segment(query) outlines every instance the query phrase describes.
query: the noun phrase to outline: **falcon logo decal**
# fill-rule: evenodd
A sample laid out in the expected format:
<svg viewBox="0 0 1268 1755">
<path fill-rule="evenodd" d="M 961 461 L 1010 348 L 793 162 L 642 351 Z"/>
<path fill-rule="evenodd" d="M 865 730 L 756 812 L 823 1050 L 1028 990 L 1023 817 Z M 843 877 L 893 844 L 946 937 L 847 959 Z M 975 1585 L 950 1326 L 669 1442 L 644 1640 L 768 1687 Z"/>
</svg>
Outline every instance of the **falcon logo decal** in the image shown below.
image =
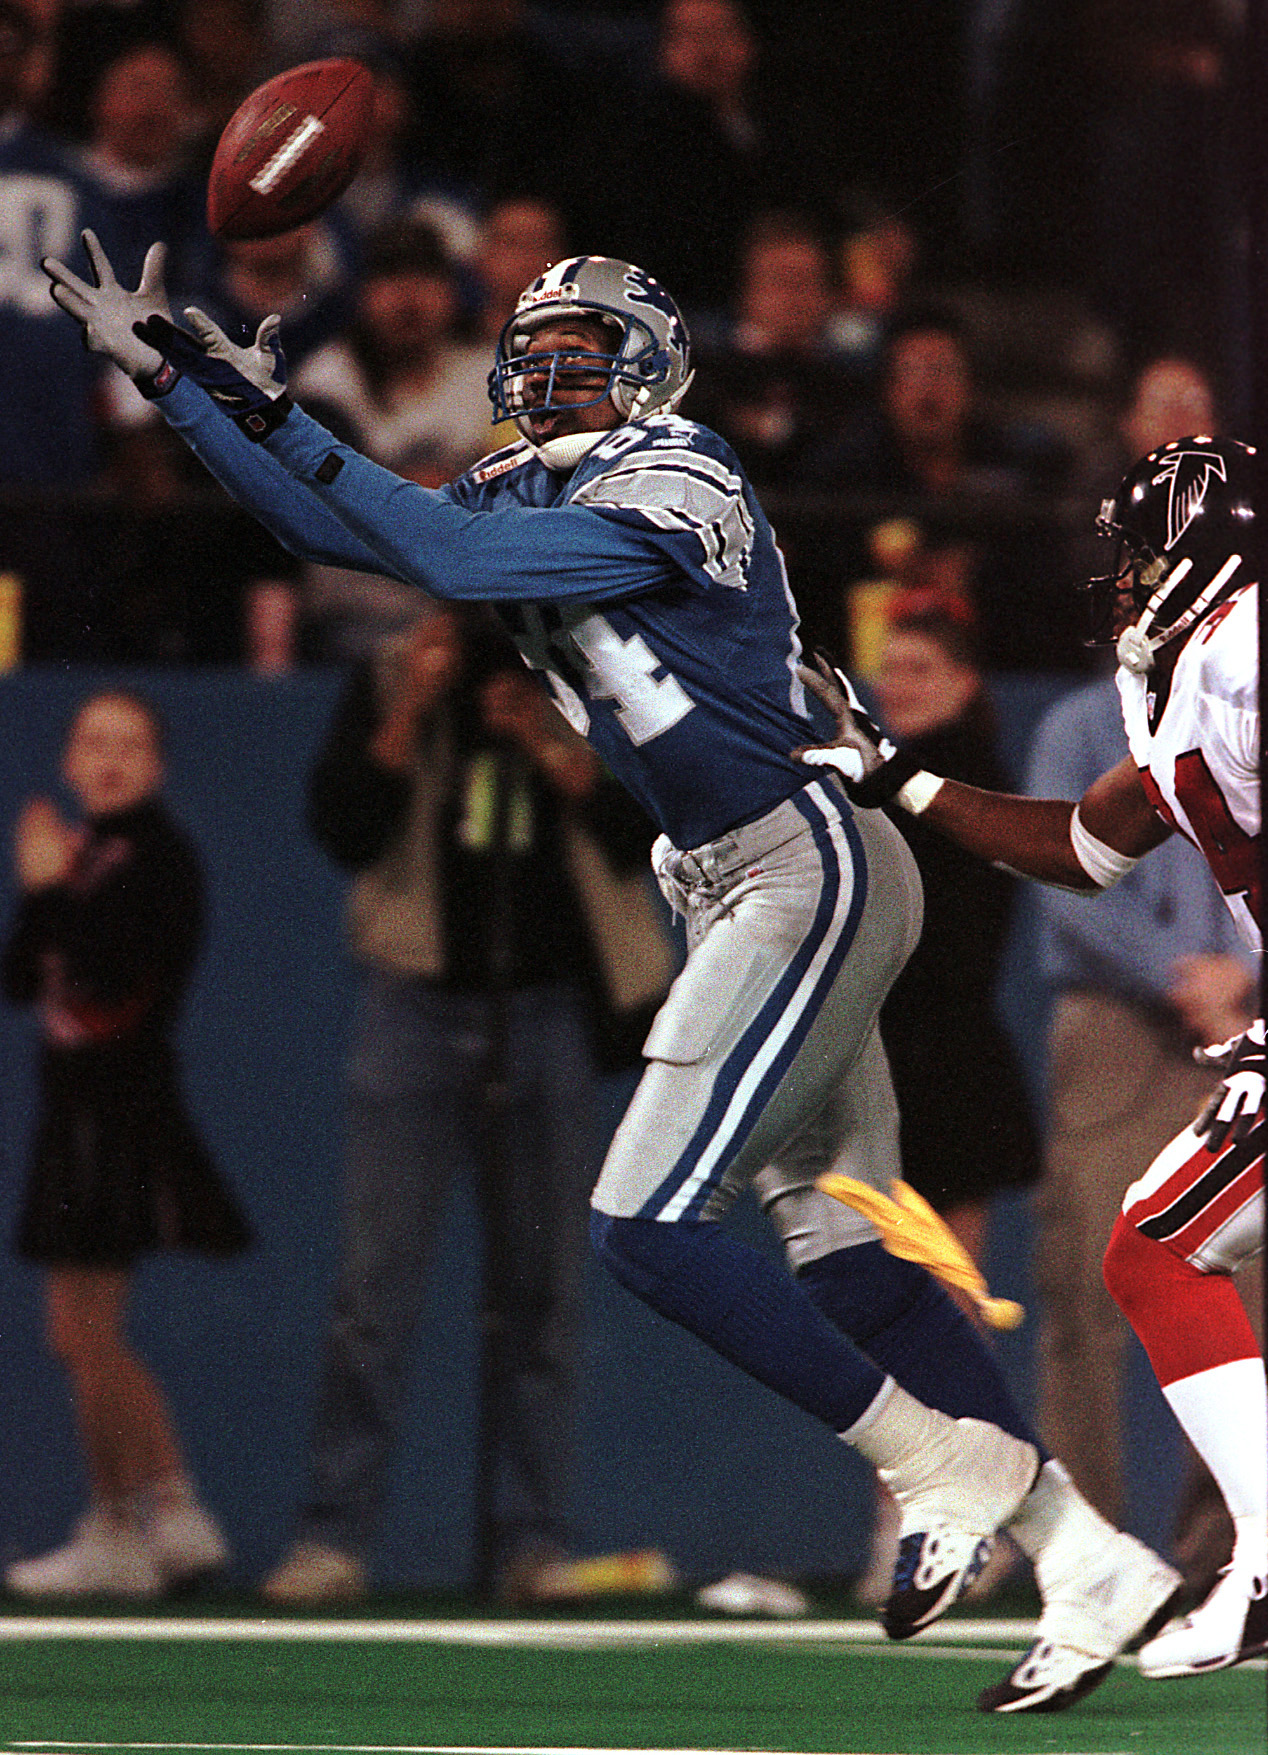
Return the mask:
<svg viewBox="0 0 1268 1755">
<path fill-rule="evenodd" d="M 1222 481 L 1228 480 L 1223 458 L 1214 450 L 1187 449 L 1178 451 L 1161 460 L 1154 484 L 1170 479 L 1168 506 L 1166 550 L 1172 549 L 1201 510 L 1212 474 Z"/>
</svg>

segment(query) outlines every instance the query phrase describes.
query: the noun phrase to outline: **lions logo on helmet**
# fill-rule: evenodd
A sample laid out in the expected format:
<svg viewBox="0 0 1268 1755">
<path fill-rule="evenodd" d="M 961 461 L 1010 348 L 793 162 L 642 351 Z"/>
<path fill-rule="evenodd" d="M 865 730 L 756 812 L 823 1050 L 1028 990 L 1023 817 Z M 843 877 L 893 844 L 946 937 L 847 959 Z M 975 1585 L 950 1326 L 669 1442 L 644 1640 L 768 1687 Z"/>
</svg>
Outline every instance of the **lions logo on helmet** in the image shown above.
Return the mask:
<svg viewBox="0 0 1268 1755">
<path fill-rule="evenodd" d="M 1208 612 L 1246 582 L 1244 563 L 1254 519 L 1255 450 L 1239 441 L 1202 435 L 1171 442 L 1148 454 L 1127 474 L 1114 496 L 1103 503 L 1096 525 L 1098 534 L 1118 541 L 1115 570 L 1085 582 L 1093 607 L 1094 625 L 1090 645 L 1115 640 L 1119 662 L 1139 675 L 1152 668 L 1155 652 L 1191 629 Z M 1121 594 L 1129 591 L 1138 619 L 1115 637 L 1113 622 Z"/>
<path fill-rule="evenodd" d="M 678 406 L 692 378 L 688 330 L 674 301 L 661 285 L 637 266 L 611 258 L 589 255 L 554 264 L 523 292 L 499 337 L 488 385 L 495 421 L 511 419 L 549 467 L 571 467 L 606 435 L 588 432 L 536 443 L 524 419 L 529 407 L 524 391 L 529 378 L 546 379 L 545 396 L 534 399 L 533 410 L 585 406 L 610 398 L 624 421 L 636 422 Z M 611 351 L 588 353 L 532 350 L 532 335 L 543 326 L 578 317 L 598 317 L 611 337 Z M 564 363 L 574 373 L 583 367 L 603 376 L 603 385 L 587 403 L 560 404 L 553 400 L 554 384 Z"/>
</svg>

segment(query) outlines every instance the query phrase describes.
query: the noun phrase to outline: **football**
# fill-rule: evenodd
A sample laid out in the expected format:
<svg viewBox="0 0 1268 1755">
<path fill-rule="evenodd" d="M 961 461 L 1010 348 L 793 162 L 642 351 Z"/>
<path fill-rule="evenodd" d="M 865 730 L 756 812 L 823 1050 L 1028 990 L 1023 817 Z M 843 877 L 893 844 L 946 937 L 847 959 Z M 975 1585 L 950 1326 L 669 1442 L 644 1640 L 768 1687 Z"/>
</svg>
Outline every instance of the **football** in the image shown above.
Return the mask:
<svg viewBox="0 0 1268 1755">
<path fill-rule="evenodd" d="M 207 218 L 211 233 L 226 239 L 272 238 L 302 225 L 324 211 L 349 185 L 360 164 L 368 138 L 374 88 L 373 76 L 363 63 L 343 57 L 305 63 L 280 73 L 256 88 L 241 104 L 224 129 L 217 144 L 208 181 Z"/>
</svg>

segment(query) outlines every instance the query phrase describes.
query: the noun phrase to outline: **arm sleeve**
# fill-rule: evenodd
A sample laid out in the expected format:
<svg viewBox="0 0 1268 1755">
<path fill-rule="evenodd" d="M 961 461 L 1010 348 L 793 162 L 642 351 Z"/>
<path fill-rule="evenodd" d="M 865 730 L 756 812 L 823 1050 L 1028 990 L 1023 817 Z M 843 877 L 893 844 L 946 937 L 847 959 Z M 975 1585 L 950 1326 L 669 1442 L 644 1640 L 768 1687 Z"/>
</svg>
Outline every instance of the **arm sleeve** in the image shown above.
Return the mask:
<svg viewBox="0 0 1268 1755">
<path fill-rule="evenodd" d="M 334 516 L 373 559 L 374 570 L 420 586 L 439 597 L 458 600 L 604 600 L 634 595 L 682 579 L 681 570 L 649 531 L 578 505 L 535 509 L 518 505 L 490 511 L 468 511 L 442 490 L 429 490 L 407 481 L 336 442 L 326 430 L 297 409 L 265 443 L 268 450 L 294 480 L 295 489 Z"/>
<path fill-rule="evenodd" d="M 367 749 L 379 723 L 373 669 L 367 663 L 356 670 L 338 703 L 326 738 L 311 775 L 308 790 L 308 823 L 314 838 L 332 860 L 346 870 L 358 871 L 372 864 L 381 856 L 405 817 L 411 796 L 411 778 L 382 767 L 371 758 Z"/>
<path fill-rule="evenodd" d="M 383 561 L 362 543 L 315 496 L 297 493 L 289 475 L 263 447 L 248 440 L 192 381 L 183 377 L 168 394 L 157 399 L 155 406 L 234 499 L 248 508 L 288 551 L 309 560 L 380 574 L 386 571 Z"/>
</svg>

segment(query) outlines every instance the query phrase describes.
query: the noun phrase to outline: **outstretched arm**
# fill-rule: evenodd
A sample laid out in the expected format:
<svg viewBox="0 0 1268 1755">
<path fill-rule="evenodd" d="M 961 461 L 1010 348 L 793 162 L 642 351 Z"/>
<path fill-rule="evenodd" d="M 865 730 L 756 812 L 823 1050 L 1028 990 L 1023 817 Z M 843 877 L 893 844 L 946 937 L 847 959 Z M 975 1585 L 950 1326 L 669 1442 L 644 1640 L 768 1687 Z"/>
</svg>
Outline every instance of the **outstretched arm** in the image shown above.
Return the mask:
<svg viewBox="0 0 1268 1755">
<path fill-rule="evenodd" d="M 1078 804 L 990 792 L 926 772 L 879 734 L 847 697 L 848 683 L 819 657 L 815 669 L 800 667 L 801 678 L 834 716 L 838 728 L 835 743 L 792 752 L 808 765 L 834 767 L 854 802 L 873 807 L 894 802 L 928 822 L 969 851 L 1022 875 L 1066 888 L 1091 892 L 1115 882 L 1144 854 L 1160 844 L 1172 832 L 1153 809 L 1134 762 L 1128 756 L 1091 785 Z"/>
<path fill-rule="evenodd" d="M 246 507 L 288 551 L 308 560 L 393 577 L 388 562 L 359 539 L 313 495 L 298 493 L 290 476 L 262 446 L 253 443 L 215 407 L 208 394 L 184 376 L 154 404 L 224 488 L 240 504 Z"/>
<path fill-rule="evenodd" d="M 1092 785 L 1078 804 L 988 792 L 945 778 L 923 812 L 923 819 L 972 852 L 1027 877 L 1073 889 L 1093 891 L 1113 881 L 1115 861 L 1102 855 L 1098 866 L 1097 845 L 1124 861 L 1124 869 L 1160 843 L 1172 832 L 1153 810 L 1134 763 L 1129 756 Z M 1099 879 L 1088 869 L 1089 863 L 1103 874 Z M 1082 859 L 1075 844 L 1083 846 Z"/>
<path fill-rule="evenodd" d="M 182 374 L 146 335 L 152 331 L 160 344 L 179 336 L 183 350 L 197 360 L 204 358 L 204 343 L 173 328 L 163 279 L 165 252 L 162 243 L 149 248 L 137 289 L 122 287 L 95 234 L 87 230 L 81 235 L 90 279 L 51 257 L 42 260 L 53 301 L 81 326 L 86 348 L 111 358 L 155 404 L 230 494 L 253 512 L 285 548 L 305 558 L 378 574 L 388 567 L 313 497 L 297 495 L 285 470 L 250 440 L 249 429 L 224 418 L 210 398 L 219 387 L 213 377 L 211 395 Z M 252 376 L 246 387 L 267 403 L 265 385 L 273 372 L 282 378 L 272 386 L 274 397 L 284 392 L 284 368 L 276 342 L 277 318 L 265 319 L 251 348 L 234 347 L 199 311 L 190 310 L 201 335 L 210 331 Z M 236 382 L 236 373 L 214 357 L 207 360 L 208 369 Z"/>
</svg>

